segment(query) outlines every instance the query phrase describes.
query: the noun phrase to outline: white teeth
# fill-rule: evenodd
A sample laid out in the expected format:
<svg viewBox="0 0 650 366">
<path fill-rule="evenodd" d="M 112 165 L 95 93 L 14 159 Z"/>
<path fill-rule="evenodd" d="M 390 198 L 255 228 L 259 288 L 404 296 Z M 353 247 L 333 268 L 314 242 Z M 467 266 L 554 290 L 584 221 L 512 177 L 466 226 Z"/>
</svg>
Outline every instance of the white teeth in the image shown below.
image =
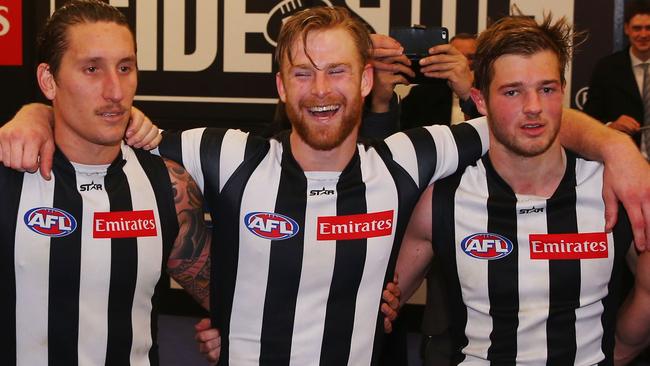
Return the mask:
<svg viewBox="0 0 650 366">
<path fill-rule="evenodd" d="M 338 105 L 328 105 L 326 106 L 320 106 L 310 107 L 309 110 L 311 112 L 317 113 L 318 112 L 324 112 L 336 110 L 339 108 Z"/>
<path fill-rule="evenodd" d="M 535 125 L 525 125 L 524 128 L 536 128 L 542 126 L 538 124 Z"/>
</svg>

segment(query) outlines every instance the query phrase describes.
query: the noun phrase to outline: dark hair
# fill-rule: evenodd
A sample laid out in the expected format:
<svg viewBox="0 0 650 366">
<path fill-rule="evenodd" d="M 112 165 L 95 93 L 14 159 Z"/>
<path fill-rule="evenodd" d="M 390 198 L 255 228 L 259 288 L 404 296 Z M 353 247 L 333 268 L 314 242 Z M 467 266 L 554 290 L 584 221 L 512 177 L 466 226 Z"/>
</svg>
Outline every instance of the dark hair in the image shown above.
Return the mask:
<svg viewBox="0 0 650 366">
<path fill-rule="evenodd" d="M 358 54 L 362 63 L 365 64 L 369 59 L 372 47 L 369 31 L 365 24 L 355 17 L 345 8 L 336 6 L 332 7 L 319 6 L 305 9 L 292 16 L 285 22 L 280 31 L 275 54 L 275 59 L 281 70 L 285 54 L 290 64 L 293 62 L 292 47 L 297 39 L 302 38 L 303 47 L 306 52 L 307 36 L 310 32 L 315 31 L 340 27 L 346 30 L 353 39 L 358 50 Z M 311 57 L 307 54 L 311 63 L 315 66 Z"/>
<path fill-rule="evenodd" d="M 128 28 L 133 38 L 134 46 L 135 44 L 135 36 L 124 15 L 116 8 L 108 4 L 98 0 L 74 0 L 67 3 L 62 7 L 56 10 L 47 21 L 38 38 L 38 59 L 39 63 L 48 63 L 52 75 L 56 76 L 63 55 L 68 47 L 67 29 L 73 26 L 85 23 L 109 22 L 124 26 Z"/>
<path fill-rule="evenodd" d="M 636 15 L 641 14 L 650 14 L 650 1 L 644 0 L 630 0 L 625 3 L 624 14 L 624 23 L 629 23 L 632 18 Z"/>
<path fill-rule="evenodd" d="M 474 63 L 475 86 L 487 97 L 489 93 L 489 87 L 494 74 L 493 64 L 498 58 L 504 55 L 532 55 L 540 51 L 549 50 L 556 54 L 558 58 L 560 78 L 563 86 L 566 82 L 564 74 L 567 64 L 571 57 L 573 47 L 583 39 L 584 33 L 575 33 L 564 16 L 553 24 L 551 14 L 547 14 L 540 25 L 534 19 L 526 16 L 510 16 L 502 18 L 494 23 L 479 35 L 477 43 L 477 50 Z"/>
</svg>

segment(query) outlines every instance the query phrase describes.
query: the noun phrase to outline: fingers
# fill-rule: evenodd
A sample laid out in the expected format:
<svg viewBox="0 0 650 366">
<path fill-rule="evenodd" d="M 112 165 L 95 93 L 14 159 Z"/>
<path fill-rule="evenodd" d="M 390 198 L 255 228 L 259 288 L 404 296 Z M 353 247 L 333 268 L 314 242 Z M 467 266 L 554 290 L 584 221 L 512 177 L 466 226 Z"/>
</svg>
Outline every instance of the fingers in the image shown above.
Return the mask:
<svg viewBox="0 0 650 366">
<path fill-rule="evenodd" d="M 218 362 L 220 355 L 221 339 L 219 330 L 211 327 L 210 319 L 204 318 L 194 325 L 196 332 L 195 338 L 199 344 L 199 350 L 209 362 L 214 363 Z"/>
<path fill-rule="evenodd" d="M 615 224 L 618 213 L 618 201 L 612 189 L 603 188 L 603 198 L 605 205 L 605 232 L 611 232 Z"/>
<path fill-rule="evenodd" d="M 392 322 L 386 318 L 385 317 L 383 322 L 384 324 L 384 331 L 387 335 L 388 334 L 392 332 Z"/>
<path fill-rule="evenodd" d="M 127 144 L 136 148 L 142 148 L 146 146 L 150 149 L 156 147 L 160 141 L 161 137 L 159 137 L 159 130 L 157 126 L 153 124 L 151 120 L 135 107 L 133 107 L 130 122 L 126 134 L 126 142 Z"/>
<path fill-rule="evenodd" d="M 55 145 L 53 140 L 49 140 L 44 144 L 42 146 L 40 152 L 39 165 L 40 163 L 40 173 L 42 177 L 46 180 L 51 180 L 51 174 L 53 163 L 53 157 L 55 149 Z"/>
</svg>

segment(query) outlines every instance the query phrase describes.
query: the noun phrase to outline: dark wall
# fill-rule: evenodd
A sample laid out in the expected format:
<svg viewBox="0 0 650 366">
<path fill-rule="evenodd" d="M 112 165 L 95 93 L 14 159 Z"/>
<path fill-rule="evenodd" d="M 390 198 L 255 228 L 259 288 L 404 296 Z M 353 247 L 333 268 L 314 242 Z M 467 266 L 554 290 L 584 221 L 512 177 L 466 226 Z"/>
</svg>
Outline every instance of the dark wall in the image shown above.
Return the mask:
<svg viewBox="0 0 650 366">
<path fill-rule="evenodd" d="M 165 6 L 166 1 L 113 0 L 114 5 L 129 4 L 120 8 L 133 24 L 139 39 L 139 56 L 146 58 L 147 62 L 141 62 L 140 80 L 136 104 L 164 128 L 185 128 L 204 125 L 232 127 L 255 131 L 262 130 L 272 116 L 276 96 L 274 76 L 276 68 L 272 61 L 273 44 L 283 17 L 303 6 L 327 4 L 347 6 L 345 0 L 287 0 L 279 1 L 257 0 L 216 0 L 212 2 L 183 1 L 180 9 Z M 9 9 L 0 8 L 0 17 L 8 18 L 13 23 L 8 33 L 0 38 L 0 121 L 6 121 L 24 103 L 42 98 L 34 80 L 36 32 L 49 14 L 50 1 L 4 0 L 0 5 Z M 588 29 L 592 34 L 576 55 L 573 67 L 572 85 L 574 92 L 587 85 L 591 70 L 597 59 L 612 52 L 614 7 L 622 1 L 600 0 L 575 0 L 575 24 L 580 29 Z M 409 25 L 411 20 L 411 1 L 383 1 L 389 9 L 380 9 L 380 0 L 361 0 L 357 10 L 368 23 L 387 29 L 394 25 Z M 455 32 L 477 32 L 478 0 L 456 0 L 457 11 Z M 421 23 L 432 26 L 441 25 L 443 0 L 420 0 Z M 487 16 L 495 20 L 508 12 L 510 0 L 487 0 Z M 179 54 L 190 55 L 201 53 L 215 44 L 214 53 L 192 71 L 192 59 L 178 62 Z M 241 38 L 242 51 L 233 50 L 233 46 L 224 42 L 226 34 L 233 34 L 232 29 L 245 27 L 245 32 L 234 33 Z M 22 51 L 22 65 L 8 66 L 3 63 L 3 55 Z M 8 47 L 7 36 L 15 36 L 18 30 L 22 30 L 22 50 Z M 170 39 L 181 39 L 182 49 L 171 52 Z M 390 16 L 373 18 L 367 15 L 378 8 Z M 166 21 L 183 25 L 172 29 L 165 29 Z M 210 20 L 197 32 L 197 22 Z M 58 0 L 55 6 L 60 6 L 66 1 Z M 249 57 L 262 57 L 258 61 Z M 209 2 L 208 8 L 200 8 Z M 0 34 L 3 22 L 0 18 Z"/>
</svg>

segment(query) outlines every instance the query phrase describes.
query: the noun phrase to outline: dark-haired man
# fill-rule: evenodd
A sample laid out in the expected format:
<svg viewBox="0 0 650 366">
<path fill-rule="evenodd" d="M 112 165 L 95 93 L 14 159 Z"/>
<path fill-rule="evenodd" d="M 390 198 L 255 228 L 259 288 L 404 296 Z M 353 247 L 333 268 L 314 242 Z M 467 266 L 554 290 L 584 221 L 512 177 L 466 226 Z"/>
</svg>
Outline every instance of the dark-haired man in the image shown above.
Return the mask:
<svg viewBox="0 0 650 366">
<path fill-rule="evenodd" d="M 479 36 L 475 66 L 476 88 L 471 94 L 479 110 L 487 116 L 490 129 L 490 147 L 487 155 L 464 171 L 443 179 L 427 189 L 416 206 L 404 238 L 396 269 L 406 300 L 421 280 L 434 253 L 440 257 L 449 286 L 454 364 L 469 365 L 509 364 L 526 365 L 581 365 L 612 364 L 620 274 L 632 241 L 631 226 L 624 211 L 620 212 L 618 222 L 611 233 L 603 232 L 604 203 L 601 195 L 603 165 L 580 157 L 562 147 L 558 139 L 563 113 L 562 102 L 565 88 L 564 69 L 569 59 L 573 34 L 565 19 L 553 23 L 548 15 L 541 24 L 526 17 L 507 17 L 498 21 Z M 638 278 L 640 293 L 632 308 L 648 303 L 650 277 L 645 274 Z M 650 256 L 644 252 L 638 266 L 650 266 Z M 627 336 L 631 322 L 617 330 Z M 636 320 L 647 323 L 643 316 Z"/>
<path fill-rule="evenodd" d="M 626 3 L 624 21 L 624 31 L 629 41 L 629 48 L 619 51 L 600 60 L 597 64 L 592 74 L 589 87 L 588 99 L 584 107 L 585 112 L 613 128 L 632 136 L 646 158 L 650 158 L 650 129 L 645 128 L 650 126 L 650 77 L 646 77 L 650 71 L 648 67 L 650 63 L 650 1 L 644 0 L 631 0 Z"/>
<path fill-rule="evenodd" d="M 55 150 L 52 179 L 47 181 L 39 175 L 22 173 L 0 166 L 0 190 L 4 196 L 0 218 L 0 263 L 3 279 L 0 289 L 0 321 L 4 327 L 0 349 L 5 365 L 157 365 L 157 299 L 164 283 L 160 273 L 166 270 L 207 308 L 208 302 L 209 234 L 203 222 L 200 192 L 186 171 L 178 165 L 122 144 L 137 83 L 137 72 L 134 36 L 121 12 L 100 0 L 71 1 L 52 15 L 39 40 L 38 83 L 44 95 L 53 102 Z"/>
</svg>

